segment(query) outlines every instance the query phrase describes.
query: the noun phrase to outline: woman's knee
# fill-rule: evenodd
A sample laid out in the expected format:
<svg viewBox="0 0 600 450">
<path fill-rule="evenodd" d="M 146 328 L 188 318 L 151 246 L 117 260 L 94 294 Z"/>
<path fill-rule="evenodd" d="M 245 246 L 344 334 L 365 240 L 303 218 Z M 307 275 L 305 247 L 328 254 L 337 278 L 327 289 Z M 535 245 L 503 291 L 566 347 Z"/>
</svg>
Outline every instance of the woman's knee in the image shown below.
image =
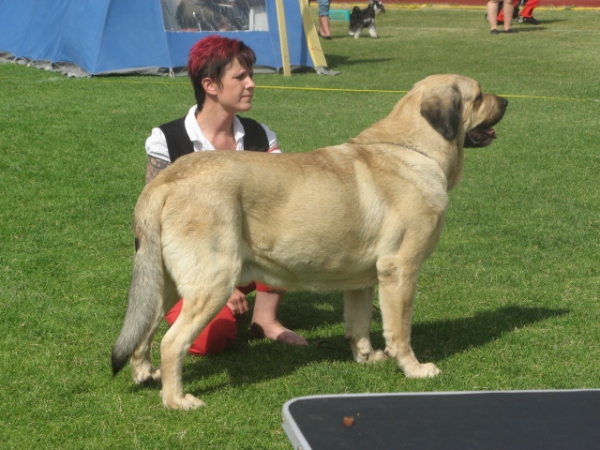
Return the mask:
<svg viewBox="0 0 600 450">
<path fill-rule="evenodd" d="M 330 0 L 318 0 L 319 13 L 319 17 L 325 16 L 329 16 L 330 4 Z"/>
</svg>

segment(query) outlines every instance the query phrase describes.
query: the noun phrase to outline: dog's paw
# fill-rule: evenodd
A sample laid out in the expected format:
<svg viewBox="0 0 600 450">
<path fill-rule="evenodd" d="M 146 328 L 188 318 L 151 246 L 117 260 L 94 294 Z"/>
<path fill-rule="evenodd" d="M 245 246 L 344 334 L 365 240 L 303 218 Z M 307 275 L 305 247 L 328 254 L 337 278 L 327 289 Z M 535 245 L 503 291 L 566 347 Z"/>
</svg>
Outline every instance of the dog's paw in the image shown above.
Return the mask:
<svg viewBox="0 0 600 450">
<path fill-rule="evenodd" d="M 419 364 L 417 363 L 403 369 L 403 370 L 407 378 L 432 378 L 436 376 L 441 372 L 433 363 Z"/>
<path fill-rule="evenodd" d="M 133 376 L 134 382 L 137 384 L 142 384 L 152 382 L 157 382 L 161 380 L 160 368 L 156 367 L 149 367 L 148 369 L 138 370 L 139 371 L 134 371 Z"/>
<path fill-rule="evenodd" d="M 377 362 L 387 359 L 387 355 L 383 351 L 379 350 L 375 350 L 368 353 L 356 355 L 358 356 L 354 359 L 359 363 L 366 364 L 378 363 Z"/>
<path fill-rule="evenodd" d="M 169 409 L 186 410 L 191 410 L 196 409 L 207 405 L 199 399 L 191 394 L 185 394 L 183 397 L 167 398 L 163 395 L 163 390 L 158 394 L 161 396 L 163 405 Z"/>
<path fill-rule="evenodd" d="M 367 362 L 370 363 L 375 363 L 387 359 L 387 355 L 381 350 L 375 350 L 368 355 L 368 359 Z"/>
</svg>

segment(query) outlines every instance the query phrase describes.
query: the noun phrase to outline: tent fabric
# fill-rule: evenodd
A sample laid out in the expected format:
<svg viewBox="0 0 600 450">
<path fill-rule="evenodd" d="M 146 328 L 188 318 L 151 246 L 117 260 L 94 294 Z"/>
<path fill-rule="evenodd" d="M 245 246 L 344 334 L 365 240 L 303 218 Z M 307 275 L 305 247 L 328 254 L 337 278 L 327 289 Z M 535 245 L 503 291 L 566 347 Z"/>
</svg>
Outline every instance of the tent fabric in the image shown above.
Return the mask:
<svg viewBox="0 0 600 450">
<path fill-rule="evenodd" d="M 196 41 L 216 31 L 194 31 L 178 29 L 173 24 L 173 17 L 166 15 L 167 3 L 181 0 L 0 0 L 0 60 L 26 64 L 76 77 L 96 75 L 131 74 L 177 75 L 185 74 L 189 50 Z M 266 26 L 237 31 L 217 31 L 220 35 L 241 39 L 254 50 L 257 56 L 257 72 L 279 71 L 283 67 L 280 44 L 275 0 L 252 0 L 253 4 L 264 2 Z M 299 0 L 283 0 L 288 41 L 290 64 L 296 70 L 314 69 L 301 17 Z M 183 0 L 210 2 L 215 0 Z"/>
</svg>

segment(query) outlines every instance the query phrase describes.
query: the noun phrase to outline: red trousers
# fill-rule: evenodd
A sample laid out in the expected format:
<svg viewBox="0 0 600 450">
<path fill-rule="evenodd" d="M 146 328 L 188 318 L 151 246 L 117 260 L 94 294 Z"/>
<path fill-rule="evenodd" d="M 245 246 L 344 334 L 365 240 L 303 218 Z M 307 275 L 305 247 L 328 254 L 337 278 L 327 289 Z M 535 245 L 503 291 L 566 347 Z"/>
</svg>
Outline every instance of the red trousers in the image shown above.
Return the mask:
<svg viewBox="0 0 600 450">
<path fill-rule="evenodd" d="M 533 11 L 539 4 L 541 0 L 527 0 L 527 1 L 523 8 L 520 12 L 519 15 L 524 18 L 529 18 L 533 17 Z M 504 14 L 502 9 L 499 9 L 497 20 L 503 22 L 504 20 Z M 514 7 L 517 8 L 518 6 L 519 0 L 514 0 Z"/>
<path fill-rule="evenodd" d="M 520 14 L 523 18 L 529 18 L 533 17 L 533 10 L 539 5 L 540 1 L 541 0 L 528 0 L 521 11 Z"/>
<path fill-rule="evenodd" d="M 224 306 L 214 319 L 210 322 L 194 341 L 188 352 L 197 356 L 203 356 L 219 353 L 235 340 L 237 333 L 237 320 L 231 311 L 228 306 Z M 269 292 L 273 289 L 259 283 L 251 283 L 249 285 L 237 288 L 246 295 L 256 290 L 260 292 Z M 166 314 L 165 319 L 170 326 L 174 323 L 181 311 L 184 299 L 182 299 Z"/>
</svg>

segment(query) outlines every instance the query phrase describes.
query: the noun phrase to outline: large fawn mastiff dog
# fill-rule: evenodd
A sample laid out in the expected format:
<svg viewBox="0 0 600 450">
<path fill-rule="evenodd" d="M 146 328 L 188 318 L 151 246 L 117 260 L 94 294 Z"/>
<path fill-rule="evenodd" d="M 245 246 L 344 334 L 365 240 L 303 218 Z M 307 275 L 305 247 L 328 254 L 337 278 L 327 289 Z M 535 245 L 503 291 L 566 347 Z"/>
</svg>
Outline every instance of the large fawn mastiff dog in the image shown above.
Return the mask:
<svg viewBox="0 0 600 450">
<path fill-rule="evenodd" d="M 449 201 L 448 192 L 460 181 L 464 158 L 463 146 L 484 147 L 496 137 L 492 127 L 500 121 L 509 103 L 504 98 L 482 92 L 477 81 L 458 75 L 433 75 L 415 84 L 388 116 L 346 143 L 306 153 L 272 155 L 253 152 L 198 152 L 181 158 L 164 170 L 143 190 L 135 209 L 134 226 L 136 246 L 129 302 L 122 329 L 111 354 L 113 371 L 116 375 L 130 359 L 135 383 L 162 379 L 162 400 L 165 407 L 188 410 L 204 405 L 197 397 L 183 392 L 181 367 L 188 348 L 199 333 L 223 307 L 236 286 L 255 280 L 273 287 L 320 291 L 344 291 L 346 337 L 357 362 L 373 362 L 392 356 L 408 378 L 433 377 L 440 372 L 433 363 L 420 364 L 411 347 L 411 322 L 418 272 L 438 241 Z M 161 341 L 161 368 L 151 366 L 150 351 L 153 336 L 165 314 L 180 297 L 185 298 L 180 316 Z M 369 337 L 374 288 L 378 283 L 386 350 L 373 350 Z"/>
</svg>

